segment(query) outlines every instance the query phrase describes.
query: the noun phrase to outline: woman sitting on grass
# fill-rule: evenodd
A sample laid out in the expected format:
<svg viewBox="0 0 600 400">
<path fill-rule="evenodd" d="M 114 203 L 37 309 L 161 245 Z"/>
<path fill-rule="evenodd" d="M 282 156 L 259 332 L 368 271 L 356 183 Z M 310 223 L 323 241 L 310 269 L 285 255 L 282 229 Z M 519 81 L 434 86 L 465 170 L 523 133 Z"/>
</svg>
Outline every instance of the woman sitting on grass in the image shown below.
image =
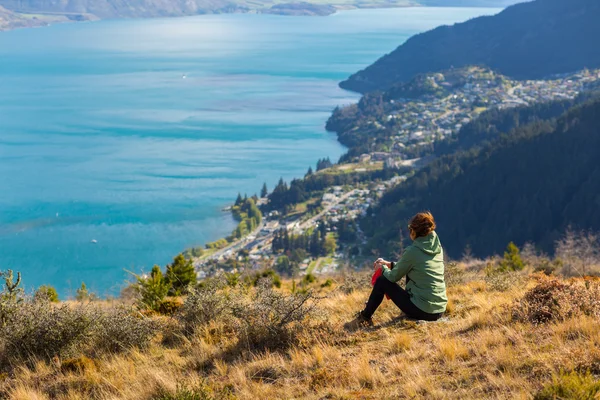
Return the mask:
<svg viewBox="0 0 600 400">
<path fill-rule="evenodd" d="M 438 320 L 446 310 L 447 298 L 444 277 L 444 260 L 442 247 L 439 239 L 435 231 L 436 225 L 432 214 L 428 212 L 423 212 L 415 215 L 410 221 L 408 227 L 413 244 L 407 248 L 397 263 L 386 261 L 380 258 L 374 264 L 375 270 L 382 268 L 382 274 L 377 278 L 368 301 L 364 310 L 359 312 L 356 319 L 346 325 L 346 329 L 356 329 L 361 326 L 373 326 L 372 316 L 383 300 L 385 294 L 410 318 L 419 320 L 432 321 Z M 400 281 L 406 275 L 406 290 L 400 287 L 396 282 Z"/>
</svg>

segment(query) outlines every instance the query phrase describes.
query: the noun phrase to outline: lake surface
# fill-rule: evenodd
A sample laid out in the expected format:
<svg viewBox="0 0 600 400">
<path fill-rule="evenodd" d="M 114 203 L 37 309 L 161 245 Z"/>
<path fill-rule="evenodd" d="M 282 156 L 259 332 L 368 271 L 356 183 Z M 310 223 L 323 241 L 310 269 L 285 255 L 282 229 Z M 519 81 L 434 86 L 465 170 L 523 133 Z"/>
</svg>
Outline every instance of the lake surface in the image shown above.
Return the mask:
<svg viewBox="0 0 600 400">
<path fill-rule="evenodd" d="M 65 299 L 83 282 L 100 295 L 117 294 L 131 271 L 149 270 L 153 264 L 166 265 L 178 251 L 226 236 L 236 224 L 221 208 L 235 199 L 237 193 L 257 193 L 265 181 L 270 189 L 281 178 L 299 177 L 321 157 L 337 160 L 344 151 L 333 135 L 324 131 L 325 123 L 333 107 L 357 101 L 357 95 L 338 89 L 337 83 L 396 47 L 416 32 L 498 11 L 493 9 L 453 8 L 413 8 L 403 9 L 345 11 L 328 17 L 290 17 L 259 15 L 222 15 L 167 19 L 107 21 L 58 25 L 46 28 L 0 32 L 0 270 L 11 268 L 22 272 L 25 285 L 30 290 L 42 284 L 53 284 Z"/>
</svg>

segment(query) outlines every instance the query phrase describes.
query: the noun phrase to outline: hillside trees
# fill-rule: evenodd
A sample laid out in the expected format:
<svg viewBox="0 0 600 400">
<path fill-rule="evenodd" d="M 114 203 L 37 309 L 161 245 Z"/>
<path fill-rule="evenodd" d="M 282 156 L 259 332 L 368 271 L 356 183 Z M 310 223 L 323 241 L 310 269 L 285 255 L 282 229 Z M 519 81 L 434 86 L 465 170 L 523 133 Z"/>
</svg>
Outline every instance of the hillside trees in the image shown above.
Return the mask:
<svg viewBox="0 0 600 400">
<path fill-rule="evenodd" d="M 188 289 L 188 287 L 196 282 L 196 273 L 192 261 L 186 258 L 181 254 L 176 256 L 171 264 L 167 265 L 166 269 L 165 280 L 169 287 L 168 291 L 169 295 L 180 295 L 186 293 Z M 159 280 L 159 276 L 156 272 L 154 279 L 151 274 L 151 279 Z"/>
<path fill-rule="evenodd" d="M 600 208 L 592 205 L 600 204 L 600 149 L 600 101 L 594 100 L 575 107 L 557 119 L 530 118 L 531 122 L 480 146 L 441 157 L 384 196 L 379 204 L 361 224 L 369 240 L 368 248 L 391 252 L 398 247 L 398 231 L 403 228 L 410 216 L 423 209 L 430 209 L 438 221 L 438 232 L 450 256 L 457 257 L 469 243 L 475 256 L 482 256 L 497 253 L 511 240 L 519 246 L 530 240 L 547 253 L 552 252 L 554 243 L 570 224 L 576 229 L 600 230 Z"/>
</svg>

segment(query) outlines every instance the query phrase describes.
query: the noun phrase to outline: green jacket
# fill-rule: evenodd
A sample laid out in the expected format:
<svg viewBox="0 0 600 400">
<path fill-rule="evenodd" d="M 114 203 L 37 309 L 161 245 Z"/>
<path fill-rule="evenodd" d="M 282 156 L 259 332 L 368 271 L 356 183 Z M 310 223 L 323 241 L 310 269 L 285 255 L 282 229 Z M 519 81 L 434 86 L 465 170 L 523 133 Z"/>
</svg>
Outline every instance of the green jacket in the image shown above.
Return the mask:
<svg viewBox="0 0 600 400">
<path fill-rule="evenodd" d="M 422 311 L 433 314 L 441 313 L 446 310 L 447 301 L 446 288 L 444 278 L 444 263 L 443 250 L 437 233 L 433 232 L 427 236 L 417 238 L 412 245 L 406 248 L 400 260 L 392 264 L 392 268 L 383 267 L 383 275 L 392 282 L 398 282 L 402 277 L 407 276 L 408 280 L 406 287 L 412 302 Z"/>
</svg>

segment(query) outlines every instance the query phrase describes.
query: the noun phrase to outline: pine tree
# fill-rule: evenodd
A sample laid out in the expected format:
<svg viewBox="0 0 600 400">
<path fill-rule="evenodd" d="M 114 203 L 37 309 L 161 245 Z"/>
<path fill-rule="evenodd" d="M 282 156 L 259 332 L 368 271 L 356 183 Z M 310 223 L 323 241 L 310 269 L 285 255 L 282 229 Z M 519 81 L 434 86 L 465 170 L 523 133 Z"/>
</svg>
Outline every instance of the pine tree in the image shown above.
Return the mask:
<svg viewBox="0 0 600 400">
<path fill-rule="evenodd" d="M 504 257 L 500 264 L 500 269 L 507 271 L 519 271 L 524 268 L 524 264 L 521 258 L 519 248 L 512 242 L 510 242 L 507 249 L 504 253 Z"/>
<path fill-rule="evenodd" d="M 236 206 L 240 206 L 243 202 L 243 200 L 240 193 L 238 193 L 235 203 Z"/>
<path fill-rule="evenodd" d="M 167 266 L 166 273 L 166 280 L 170 286 L 169 295 L 177 295 L 186 294 L 188 287 L 196 282 L 196 275 L 192 260 L 187 260 L 181 253 L 174 258 L 173 263 Z"/>
<path fill-rule="evenodd" d="M 313 173 L 312 167 L 309 166 L 308 170 L 306 174 L 306 176 L 310 176 L 314 174 Z"/>
<path fill-rule="evenodd" d="M 139 304 L 143 306 L 155 311 L 159 310 L 161 304 L 168 293 L 170 288 L 170 285 L 165 278 L 162 273 L 159 266 L 155 264 L 149 276 L 147 277 L 136 276 L 137 282 L 135 288 L 140 296 Z"/>
<path fill-rule="evenodd" d="M 76 300 L 81 301 L 93 300 L 95 299 L 95 295 L 94 294 L 89 292 L 85 283 L 83 282 L 82 281 L 81 287 L 76 290 Z"/>
<path fill-rule="evenodd" d="M 261 190 L 261 198 L 263 198 L 267 197 L 268 193 L 268 191 L 266 183 L 266 181 L 263 185 L 263 186 Z"/>
</svg>

